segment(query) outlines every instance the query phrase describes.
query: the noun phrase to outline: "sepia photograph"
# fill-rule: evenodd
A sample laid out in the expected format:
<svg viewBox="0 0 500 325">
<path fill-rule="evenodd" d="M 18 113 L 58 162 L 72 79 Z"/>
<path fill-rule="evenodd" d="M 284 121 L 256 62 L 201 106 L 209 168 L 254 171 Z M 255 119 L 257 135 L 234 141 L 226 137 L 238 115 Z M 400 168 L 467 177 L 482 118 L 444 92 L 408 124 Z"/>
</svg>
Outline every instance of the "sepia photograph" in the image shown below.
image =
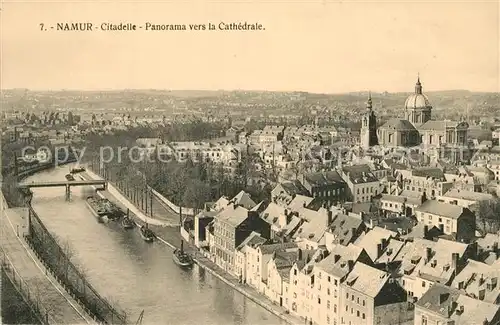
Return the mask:
<svg viewBox="0 0 500 325">
<path fill-rule="evenodd" d="M 154 0 L 0 0 L 0 161 L 1 173 L 0 206 L 1 324 L 72 325 L 89 324 L 106 325 L 500 325 L 500 1 L 352 0 L 188 0 L 184 1 Z"/>
</svg>

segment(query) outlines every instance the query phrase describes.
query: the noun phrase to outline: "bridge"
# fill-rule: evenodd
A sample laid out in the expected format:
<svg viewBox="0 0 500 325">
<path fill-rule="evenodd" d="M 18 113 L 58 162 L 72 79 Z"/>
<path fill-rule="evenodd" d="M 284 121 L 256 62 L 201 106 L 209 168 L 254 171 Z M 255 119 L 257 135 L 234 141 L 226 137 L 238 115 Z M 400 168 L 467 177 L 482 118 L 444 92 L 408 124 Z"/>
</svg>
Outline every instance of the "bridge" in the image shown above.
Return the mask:
<svg viewBox="0 0 500 325">
<path fill-rule="evenodd" d="M 107 185 L 107 181 L 103 180 L 76 180 L 72 181 L 57 181 L 35 182 L 24 182 L 18 183 L 18 188 L 21 189 L 39 188 L 50 187 L 66 187 L 66 200 L 69 201 L 71 192 L 70 187 L 75 186 L 87 186 L 102 185 L 102 189 L 106 191 Z"/>
</svg>

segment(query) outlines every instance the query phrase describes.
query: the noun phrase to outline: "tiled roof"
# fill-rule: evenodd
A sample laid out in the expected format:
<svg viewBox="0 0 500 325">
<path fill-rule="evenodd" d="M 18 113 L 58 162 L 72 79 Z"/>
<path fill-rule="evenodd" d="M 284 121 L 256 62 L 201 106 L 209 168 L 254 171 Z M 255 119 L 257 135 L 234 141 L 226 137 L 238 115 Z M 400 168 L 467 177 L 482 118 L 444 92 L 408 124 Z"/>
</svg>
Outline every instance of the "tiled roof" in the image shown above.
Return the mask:
<svg viewBox="0 0 500 325">
<path fill-rule="evenodd" d="M 349 273 L 349 260 L 353 264 L 357 261 L 363 251 L 363 249 L 352 244 L 347 245 L 349 246 L 339 245 L 335 246 L 327 257 L 318 263 L 314 266 L 321 270 L 330 275 L 340 278 L 342 278 Z"/>
<path fill-rule="evenodd" d="M 407 120 L 406 120 L 395 118 L 389 120 L 379 128 L 382 129 L 388 129 L 402 131 L 416 131 L 415 127 Z"/>
<path fill-rule="evenodd" d="M 498 321 L 498 317 L 500 306 L 469 297 L 463 294 L 458 290 L 439 284 L 434 284 L 420 299 L 417 303 L 417 308 L 430 311 L 454 322 L 455 325 L 462 325 L 483 324 L 484 320 L 491 321 L 493 320 Z"/>
<path fill-rule="evenodd" d="M 307 195 L 309 194 L 306 188 L 298 181 L 294 181 L 292 182 L 285 182 L 281 183 L 281 185 L 286 192 L 291 196 L 297 195 L 298 194 L 303 195 Z"/>
<path fill-rule="evenodd" d="M 396 237 L 398 235 L 395 232 L 378 227 L 374 227 L 373 229 L 369 231 L 363 236 L 358 239 L 355 243 L 358 247 L 364 248 L 372 260 L 376 260 L 378 252 L 377 251 L 377 245 L 382 243 L 382 239 L 388 240 L 392 237 Z"/>
<path fill-rule="evenodd" d="M 347 245 L 356 239 L 353 229 L 357 232 L 364 224 L 362 220 L 359 218 L 342 214 L 337 214 L 334 218 L 332 222 L 329 226 L 328 231 L 334 235 L 336 243 L 343 245 Z"/>
<path fill-rule="evenodd" d="M 297 244 L 293 242 L 288 242 L 288 243 L 268 244 L 262 245 L 259 247 L 262 254 L 265 255 L 273 254 L 276 251 L 285 251 L 285 250 L 297 248 Z"/>
<path fill-rule="evenodd" d="M 370 297 L 375 298 L 379 293 L 389 278 L 389 274 L 385 272 L 367 265 L 358 261 L 354 266 L 352 270 L 344 283 L 351 288 Z"/>
<path fill-rule="evenodd" d="M 429 200 L 424 202 L 421 206 L 417 207 L 415 211 L 419 212 L 428 213 L 440 216 L 456 219 L 460 217 L 464 211 L 464 208 L 459 206 L 445 203 L 434 200 Z"/>
</svg>

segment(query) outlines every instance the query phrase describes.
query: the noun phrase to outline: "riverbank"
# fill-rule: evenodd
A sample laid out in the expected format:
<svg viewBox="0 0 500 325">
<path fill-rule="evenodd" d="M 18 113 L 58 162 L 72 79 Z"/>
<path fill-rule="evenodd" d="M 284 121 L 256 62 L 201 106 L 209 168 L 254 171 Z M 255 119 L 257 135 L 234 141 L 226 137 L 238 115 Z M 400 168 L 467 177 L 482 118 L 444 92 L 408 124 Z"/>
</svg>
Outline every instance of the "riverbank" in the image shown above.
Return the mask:
<svg viewBox="0 0 500 325">
<path fill-rule="evenodd" d="M 249 299 L 290 324 L 303 324 L 304 321 L 299 318 L 286 313 L 284 308 L 272 303 L 268 298 L 262 295 L 256 290 L 240 283 L 237 278 L 229 274 L 203 255 L 198 249 L 188 243 L 184 245 L 184 249 L 193 256 L 195 263 L 220 280 Z M 118 191 L 113 185 L 108 183 L 108 190 L 99 192 L 101 196 L 106 198 L 124 210 L 129 209 L 131 216 L 138 226 L 142 226 L 147 222 L 149 228 L 157 235 L 157 240 L 173 249 L 180 247 L 181 239 L 180 230 L 178 226 L 172 226 L 158 220 L 150 218 L 143 213 Z M 82 178 L 97 179 L 103 179 L 91 171 L 81 174 Z"/>
<path fill-rule="evenodd" d="M 48 319 L 47 323 L 54 323 L 58 324 L 65 323 L 85 323 L 92 324 L 96 323 L 82 305 L 66 291 L 49 270 L 36 256 L 33 252 L 23 240 L 28 231 L 26 218 L 27 212 L 25 208 L 12 208 L 3 210 L 1 214 L 0 230 L 2 238 L 2 247 L 9 262 L 18 279 L 22 279 L 23 284 L 23 288 L 27 288 L 27 295 L 28 299 L 36 299 L 39 310 L 46 310 L 41 314 Z"/>
</svg>

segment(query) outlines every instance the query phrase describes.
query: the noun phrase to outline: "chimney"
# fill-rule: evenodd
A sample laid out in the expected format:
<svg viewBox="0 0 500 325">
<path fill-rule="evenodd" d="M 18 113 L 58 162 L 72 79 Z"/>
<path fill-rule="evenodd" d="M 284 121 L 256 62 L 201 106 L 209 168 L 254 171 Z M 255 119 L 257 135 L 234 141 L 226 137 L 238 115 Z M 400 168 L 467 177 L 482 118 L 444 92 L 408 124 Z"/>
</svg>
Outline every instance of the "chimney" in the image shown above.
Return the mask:
<svg viewBox="0 0 500 325">
<path fill-rule="evenodd" d="M 424 239 L 427 239 L 428 233 L 428 225 L 424 225 L 423 232 L 424 230 Z"/>
<path fill-rule="evenodd" d="M 385 249 L 386 245 L 387 247 L 388 242 L 386 238 L 382 238 L 382 249 Z"/>
<path fill-rule="evenodd" d="M 302 260 L 302 250 L 300 249 L 298 249 L 298 260 Z"/>
<path fill-rule="evenodd" d="M 355 263 L 356 262 L 352 260 L 348 260 L 348 267 L 349 271 L 352 271 Z"/>
<path fill-rule="evenodd" d="M 382 244 L 377 244 L 377 258 L 381 256 L 382 254 L 382 249 L 383 251 Z"/>
<path fill-rule="evenodd" d="M 426 260 L 427 262 L 431 261 L 432 255 L 432 248 L 430 247 L 426 247 Z"/>
<path fill-rule="evenodd" d="M 459 263 L 459 254 L 457 253 L 452 253 L 452 267 L 455 271 L 456 270 Z"/>
<path fill-rule="evenodd" d="M 305 209 L 306 206 L 306 202 L 303 202 L 303 206 Z"/>
<path fill-rule="evenodd" d="M 328 211 L 327 214 L 327 227 L 332 223 L 333 219 L 333 213 L 332 211 Z"/>
<path fill-rule="evenodd" d="M 341 256 L 339 254 L 335 254 L 334 257 L 334 263 L 337 263 L 340 259 Z"/>
</svg>

